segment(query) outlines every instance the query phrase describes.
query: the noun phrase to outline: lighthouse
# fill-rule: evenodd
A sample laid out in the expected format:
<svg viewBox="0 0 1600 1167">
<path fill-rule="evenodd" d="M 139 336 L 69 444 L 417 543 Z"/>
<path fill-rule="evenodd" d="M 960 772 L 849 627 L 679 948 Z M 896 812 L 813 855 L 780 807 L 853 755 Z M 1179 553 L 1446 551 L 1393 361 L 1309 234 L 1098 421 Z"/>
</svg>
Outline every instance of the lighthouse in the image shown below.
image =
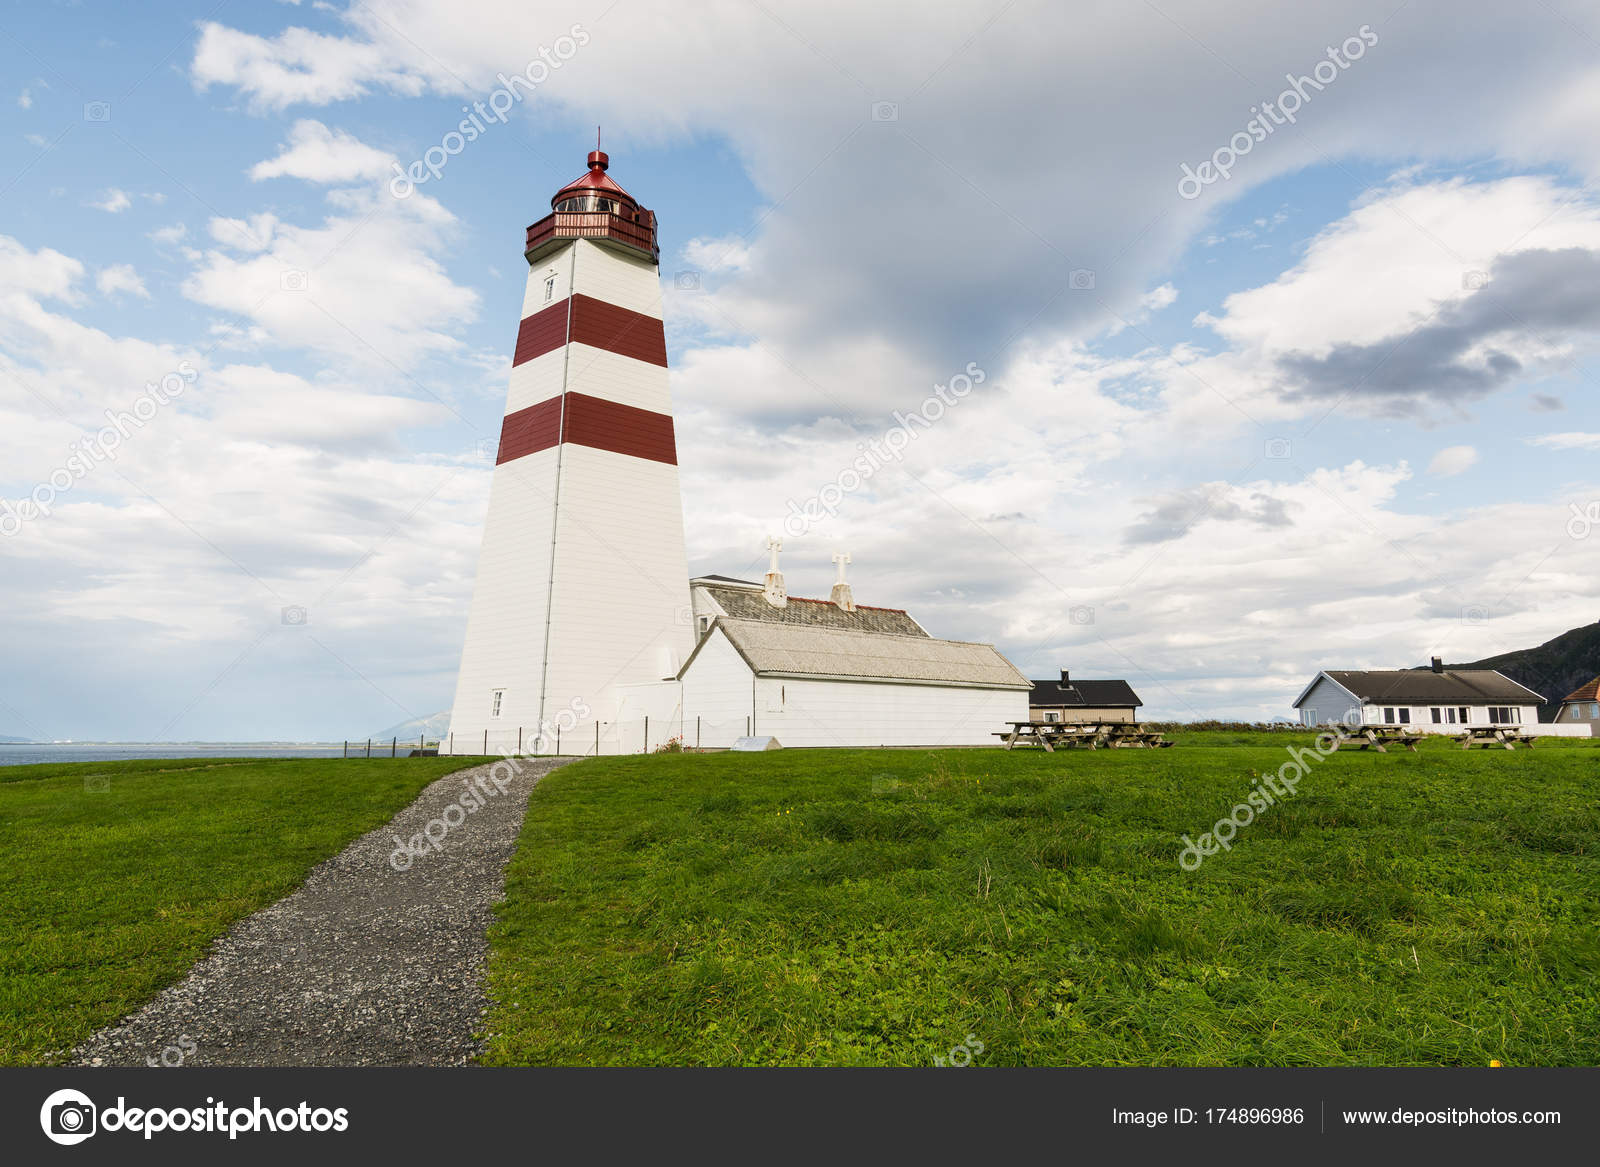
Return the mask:
<svg viewBox="0 0 1600 1167">
<path fill-rule="evenodd" d="M 676 709 L 675 677 L 693 645 L 682 510 L 662 317 L 655 216 L 609 176 L 609 156 L 596 149 L 581 176 L 554 193 L 550 213 L 526 229 L 525 253 L 529 271 L 446 749 L 456 753 L 553 753 L 560 730 L 563 752 L 638 752 L 640 742 L 611 741 L 617 727 L 654 713 L 663 732 Z"/>
</svg>

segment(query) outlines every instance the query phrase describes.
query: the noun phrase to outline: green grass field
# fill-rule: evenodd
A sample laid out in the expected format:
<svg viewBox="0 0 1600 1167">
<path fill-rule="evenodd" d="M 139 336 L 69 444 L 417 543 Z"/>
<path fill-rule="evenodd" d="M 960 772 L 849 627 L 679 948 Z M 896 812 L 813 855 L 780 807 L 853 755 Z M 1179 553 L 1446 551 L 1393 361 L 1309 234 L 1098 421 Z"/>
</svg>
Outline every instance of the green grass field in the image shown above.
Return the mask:
<svg viewBox="0 0 1600 1167">
<path fill-rule="evenodd" d="M 1188 733 L 1173 750 L 1080 752 L 846 751 L 634 757 L 586 761 L 549 775 L 535 790 L 493 938 L 489 1061 L 498 1064 L 931 1064 L 968 1040 L 978 1065 L 1505 1065 L 1600 1064 L 1600 741 L 1550 741 L 1531 751 L 1466 752 L 1432 741 L 1416 755 L 1343 752 L 1315 765 L 1294 796 L 1269 809 L 1194 874 L 1179 869 L 1180 835 L 1200 836 L 1307 737 Z"/>
<path fill-rule="evenodd" d="M 6 855 L 0 870 L 0 1065 L 53 1061 L 97 1028 L 114 1021 L 181 977 L 235 921 L 297 888 L 314 865 L 396 814 L 433 780 L 477 759 L 148 761 L 0 767 L 0 835 Z"/>
</svg>

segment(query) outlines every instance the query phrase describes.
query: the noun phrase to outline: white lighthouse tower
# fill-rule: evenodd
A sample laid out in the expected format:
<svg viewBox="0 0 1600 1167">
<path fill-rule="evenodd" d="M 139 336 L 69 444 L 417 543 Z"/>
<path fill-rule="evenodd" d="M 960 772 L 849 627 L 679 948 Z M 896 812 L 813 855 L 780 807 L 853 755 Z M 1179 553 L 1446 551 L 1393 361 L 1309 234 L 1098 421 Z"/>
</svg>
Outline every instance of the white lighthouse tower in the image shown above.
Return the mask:
<svg viewBox="0 0 1600 1167">
<path fill-rule="evenodd" d="M 661 305 L 655 218 L 607 174 L 609 157 L 598 150 L 588 154 L 588 171 L 553 195 L 552 213 L 527 228 L 525 255 L 530 267 L 498 453 L 446 750 L 453 752 L 554 752 L 557 728 L 564 753 L 639 751 L 640 742 L 615 740 L 621 722 L 655 713 L 665 736 L 677 688 L 660 682 L 678 672 L 694 641 Z"/>
</svg>

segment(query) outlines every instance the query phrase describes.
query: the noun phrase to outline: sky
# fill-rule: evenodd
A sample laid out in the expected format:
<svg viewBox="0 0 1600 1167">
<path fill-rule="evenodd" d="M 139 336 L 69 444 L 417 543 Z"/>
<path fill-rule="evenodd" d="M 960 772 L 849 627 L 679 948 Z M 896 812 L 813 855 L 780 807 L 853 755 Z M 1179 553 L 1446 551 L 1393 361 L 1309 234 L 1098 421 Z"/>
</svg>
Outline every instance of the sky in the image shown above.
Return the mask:
<svg viewBox="0 0 1600 1167">
<path fill-rule="evenodd" d="M 790 593 L 826 596 L 835 551 L 848 550 L 857 601 L 909 609 L 934 636 L 992 642 L 1028 673 L 1128 678 L 1153 718 L 1281 719 L 1317 669 L 1402 667 L 1526 648 L 1600 616 L 1600 407 L 1595 394 L 1600 292 L 1600 9 L 1583 2 L 1030 3 L 502 2 L 8 4 L 0 20 L 0 539 L 0 733 L 41 740 L 340 740 L 448 708 L 453 691 L 526 272 L 521 237 L 601 136 L 615 178 L 656 214 L 691 572 L 760 576 L 767 535 L 780 534 Z M 845 473 L 874 441 L 899 450 L 867 475 Z"/>
</svg>

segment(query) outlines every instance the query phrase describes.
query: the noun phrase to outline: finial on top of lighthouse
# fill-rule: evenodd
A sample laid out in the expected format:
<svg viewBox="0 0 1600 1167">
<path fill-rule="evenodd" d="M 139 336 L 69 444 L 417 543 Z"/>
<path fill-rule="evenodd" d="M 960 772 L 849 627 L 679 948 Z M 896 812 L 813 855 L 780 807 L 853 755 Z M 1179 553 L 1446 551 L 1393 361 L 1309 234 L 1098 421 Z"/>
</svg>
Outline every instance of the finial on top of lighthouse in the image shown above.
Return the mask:
<svg viewBox="0 0 1600 1167">
<path fill-rule="evenodd" d="M 766 545 L 770 555 L 769 569 L 764 579 L 764 596 L 768 603 L 776 607 L 786 607 L 787 603 L 786 589 L 779 565 L 779 553 L 782 547 L 781 541 L 775 537 L 769 537 Z"/>
<path fill-rule="evenodd" d="M 832 589 L 830 600 L 843 611 L 852 612 L 856 609 L 851 588 L 846 579 L 846 566 L 853 561 L 849 552 L 839 552 L 832 555 L 832 560 L 837 566 L 837 577 Z"/>
</svg>

